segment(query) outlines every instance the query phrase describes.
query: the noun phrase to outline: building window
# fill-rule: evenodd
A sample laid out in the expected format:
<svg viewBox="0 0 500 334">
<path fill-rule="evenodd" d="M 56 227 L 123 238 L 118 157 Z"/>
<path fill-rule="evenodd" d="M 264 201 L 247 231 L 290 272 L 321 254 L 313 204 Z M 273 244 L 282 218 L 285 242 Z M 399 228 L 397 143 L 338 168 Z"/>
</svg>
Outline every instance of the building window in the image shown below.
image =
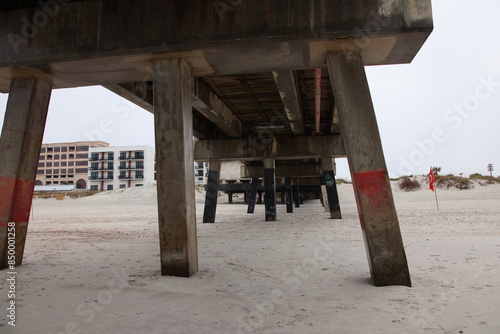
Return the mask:
<svg viewBox="0 0 500 334">
<path fill-rule="evenodd" d="M 67 166 L 67 162 L 64 161 L 60 163 L 61 168 L 62 167 L 66 167 Z"/>
<path fill-rule="evenodd" d="M 52 162 L 47 162 L 46 165 L 46 167 L 52 167 L 53 166 Z"/>
<path fill-rule="evenodd" d="M 99 159 L 99 154 L 97 153 L 92 153 L 90 157 L 90 161 L 98 161 Z"/>
<path fill-rule="evenodd" d="M 47 175 L 51 175 L 52 173 L 52 169 L 47 169 L 46 172 Z"/>
<path fill-rule="evenodd" d="M 126 169 L 127 168 L 126 163 L 127 162 L 122 161 L 121 163 L 120 161 L 119 169 Z"/>
<path fill-rule="evenodd" d="M 68 164 L 68 166 L 72 167 L 73 165 L 74 167 L 74 161 L 69 161 Z"/>
<path fill-rule="evenodd" d="M 66 160 L 67 159 L 67 155 L 66 154 L 62 154 L 61 156 L 61 160 Z"/>
<path fill-rule="evenodd" d="M 59 153 L 61 150 L 61 148 L 59 147 L 54 147 L 54 151 L 55 153 Z"/>
<path fill-rule="evenodd" d="M 54 166 L 53 164 L 54 167 L 59 167 L 59 162 L 54 162 Z"/>
<path fill-rule="evenodd" d="M 44 155 L 40 155 L 39 160 L 45 160 L 45 156 Z"/>
<path fill-rule="evenodd" d="M 75 169 L 72 168 L 68 169 L 68 173 L 72 174 L 73 172 L 74 174 L 74 170 Z"/>
<path fill-rule="evenodd" d="M 69 146 L 69 152 L 74 152 L 75 151 L 75 147 L 73 146 Z"/>
<path fill-rule="evenodd" d="M 144 159 L 144 152 L 142 151 L 140 152 L 134 152 L 134 159 Z"/>
<path fill-rule="evenodd" d="M 119 175 L 119 179 L 126 179 L 126 172 L 124 171 L 120 171 Z"/>
<path fill-rule="evenodd" d="M 108 190 L 113 190 L 113 185 L 107 185 L 107 190 L 110 191 Z"/>
<path fill-rule="evenodd" d="M 114 153 L 108 153 L 108 155 L 107 159 L 110 160 L 114 160 Z"/>
<path fill-rule="evenodd" d="M 90 188 L 90 190 L 97 191 L 98 190 L 98 186 L 96 185 L 91 185 Z"/>
<path fill-rule="evenodd" d="M 51 181 L 47 181 L 46 184 L 46 185 L 50 185 L 53 183 Z"/>
<path fill-rule="evenodd" d="M 47 179 L 51 179 L 53 177 L 51 175 L 47 175 L 46 177 Z"/>
<path fill-rule="evenodd" d="M 61 169 L 61 174 L 66 174 L 67 173 L 67 169 Z"/>
<path fill-rule="evenodd" d="M 75 172 L 75 173 L 80 174 L 87 174 L 88 172 L 88 168 L 77 168 Z"/>
<path fill-rule="evenodd" d="M 113 179 L 113 172 L 107 172 L 107 179 Z"/>
<path fill-rule="evenodd" d="M 37 170 L 37 174 L 39 175 L 43 175 L 44 174 L 44 170 L 39 170 L 41 169 Z"/>
<path fill-rule="evenodd" d="M 39 167 L 43 168 L 44 166 L 45 168 L 45 163 L 41 162 L 43 163 L 39 163 L 38 166 Z"/>
<path fill-rule="evenodd" d="M 126 158 L 126 152 L 120 152 L 119 159 L 121 160 L 125 160 Z"/>
<path fill-rule="evenodd" d="M 114 168 L 114 163 L 113 162 L 109 162 L 107 165 L 107 169 L 113 170 Z"/>
<path fill-rule="evenodd" d="M 73 175 L 68 175 L 68 178 L 73 178 L 75 176 Z"/>
<path fill-rule="evenodd" d="M 142 184 L 136 184 L 135 187 L 141 187 L 144 185 Z"/>
<path fill-rule="evenodd" d="M 98 178 L 98 172 L 91 172 L 91 174 L 90 179 L 93 180 L 97 180 Z"/>
<path fill-rule="evenodd" d="M 56 185 L 57 184 L 58 186 L 59 182 L 58 181 L 54 181 L 53 184 Z"/>
<path fill-rule="evenodd" d="M 53 153 L 53 148 L 52 147 L 48 147 L 47 149 L 47 153 Z"/>
<path fill-rule="evenodd" d="M 59 175 L 53 175 L 54 180 L 55 178 L 59 178 Z M 55 171 L 54 170 L 54 172 L 55 172 Z"/>
<path fill-rule="evenodd" d="M 88 162 L 86 161 L 76 161 L 76 166 L 88 166 Z"/>
<path fill-rule="evenodd" d="M 203 176 L 203 174 L 204 174 L 202 169 L 201 169 L 197 171 L 197 176 Z"/>
<path fill-rule="evenodd" d="M 66 175 L 60 175 L 61 178 L 66 178 Z"/>
<path fill-rule="evenodd" d="M 76 152 L 90 151 L 89 150 L 89 146 L 77 146 L 76 148 Z"/>
<path fill-rule="evenodd" d="M 68 158 L 70 159 L 74 159 L 75 155 L 74 157 L 74 154 L 69 154 Z"/>
<path fill-rule="evenodd" d="M 52 155 L 48 155 L 46 156 L 47 160 L 52 160 L 53 158 L 53 156 Z"/>
<path fill-rule="evenodd" d="M 119 188 L 120 186 L 120 189 L 122 189 L 126 188 L 126 185 L 124 184 L 120 184 Z"/>
<path fill-rule="evenodd" d="M 79 159 L 88 159 L 89 155 L 88 157 L 88 154 L 76 154 L 76 158 Z"/>
<path fill-rule="evenodd" d="M 142 171 L 136 171 L 135 175 L 136 179 L 143 179 L 144 177 L 144 172 Z"/>
<path fill-rule="evenodd" d="M 59 160 L 60 159 L 60 155 L 59 154 L 55 154 L 53 158 L 55 159 L 53 160 Z"/>
<path fill-rule="evenodd" d="M 61 147 L 61 152 L 67 152 L 68 150 L 68 148 L 66 147 Z"/>
<path fill-rule="evenodd" d="M 53 172 L 53 174 L 59 174 L 59 169 L 54 169 Z"/>
<path fill-rule="evenodd" d="M 46 148 L 44 148 L 42 147 L 40 151 L 40 153 L 45 153 L 46 152 Z"/>
</svg>

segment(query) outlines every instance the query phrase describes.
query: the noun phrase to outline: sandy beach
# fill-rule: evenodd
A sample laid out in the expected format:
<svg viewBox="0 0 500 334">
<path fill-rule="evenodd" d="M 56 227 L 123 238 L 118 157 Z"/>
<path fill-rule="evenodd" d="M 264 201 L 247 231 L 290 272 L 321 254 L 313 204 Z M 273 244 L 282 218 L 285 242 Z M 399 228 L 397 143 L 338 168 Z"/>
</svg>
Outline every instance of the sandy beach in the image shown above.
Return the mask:
<svg viewBox="0 0 500 334">
<path fill-rule="evenodd" d="M 160 267 L 155 187 L 148 187 L 110 192 L 79 199 L 35 199 L 23 265 L 17 268 L 17 312 L 16 327 L 7 325 L 7 272 L 1 272 L 0 293 L 0 333 L 121 333 L 378 333 L 500 333 L 500 205 L 500 185 L 481 186 L 477 184 L 470 191 L 439 190 L 440 212 L 436 210 L 433 192 L 425 189 L 409 193 L 393 188 L 413 284 L 412 288 L 397 286 L 377 288 L 372 286 L 352 188 L 350 184 L 341 184 L 339 190 L 343 220 L 330 220 L 318 200 L 307 202 L 287 215 L 285 205 L 278 206 L 278 222 L 264 222 L 264 205 L 257 205 L 255 215 L 248 215 L 240 197 L 230 206 L 225 195 L 220 197 L 216 225 L 202 225 L 203 193 L 196 192 L 200 271 L 190 279 L 160 276 Z"/>
</svg>

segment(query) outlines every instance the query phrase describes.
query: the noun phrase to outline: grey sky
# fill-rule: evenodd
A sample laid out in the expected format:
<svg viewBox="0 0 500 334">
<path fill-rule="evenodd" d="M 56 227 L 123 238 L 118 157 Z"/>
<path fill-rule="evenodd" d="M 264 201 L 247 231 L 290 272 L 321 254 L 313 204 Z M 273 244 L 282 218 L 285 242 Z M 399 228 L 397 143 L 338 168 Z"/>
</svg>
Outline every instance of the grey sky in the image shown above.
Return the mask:
<svg viewBox="0 0 500 334">
<path fill-rule="evenodd" d="M 500 170 L 500 42 L 498 38 L 498 14 L 500 10 L 500 2 L 496 0 L 480 0 L 472 2 L 463 0 L 433 0 L 434 31 L 411 65 L 400 65 L 367 67 L 367 72 L 377 115 L 389 172 L 393 176 L 404 174 L 426 174 L 430 166 L 441 166 L 444 173 L 469 174 L 477 172 L 487 174 L 486 165 L 491 163 Z M 147 112 L 100 87 L 88 87 L 53 91 L 44 142 L 58 142 L 84 140 L 103 140 L 115 145 L 154 145 L 153 116 Z M 338 161 L 338 177 L 350 178 L 345 158 Z M 7 95 L 0 93 L 0 124 L 2 124 Z"/>
</svg>

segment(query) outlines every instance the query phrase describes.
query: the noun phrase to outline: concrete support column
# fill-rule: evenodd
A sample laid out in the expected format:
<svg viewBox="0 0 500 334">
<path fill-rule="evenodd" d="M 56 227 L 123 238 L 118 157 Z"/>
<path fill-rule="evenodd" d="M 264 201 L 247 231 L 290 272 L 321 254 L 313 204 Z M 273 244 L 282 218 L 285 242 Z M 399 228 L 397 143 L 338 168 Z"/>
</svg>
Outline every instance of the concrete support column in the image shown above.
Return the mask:
<svg viewBox="0 0 500 334">
<path fill-rule="evenodd" d="M 216 211 L 218 195 L 219 188 L 220 172 L 221 166 L 221 162 L 213 160 L 209 162 L 209 168 L 207 184 L 206 193 L 205 206 L 204 210 L 203 223 L 215 223 Z"/>
<path fill-rule="evenodd" d="M 157 188 L 161 266 L 162 275 L 189 277 L 198 271 L 197 237 L 195 209 L 194 171 L 193 148 L 192 112 L 192 85 L 191 70 L 185 61 L 181 59 L 166 59 L 153 62 L 154 74 L 154 103 L 157 179 Z"/>
<path fill-rule="evenodd" d="M 325 208 L 328 202 L 330 217 L 332 219 L 341 219 L 341 213 L 338 194 L 335 177 L 334 166 L 333 159 L 329 158 L 322 158 L 321 161 L 326 191 L 327 196 L 327 200 L 324 200 Z"/>
<path fill-rule="evenodd" d="M 295 205 L 296 208 L 300 208 L 301 201 L 300 200 L 300 186 L 298 185 L 294 185 L 296 186 L 293 186 L 294 191 L 293 192 L 294 199 Z"/>
<path fill-rule="evenodd" d="M 363 64 L 359 51 L 353 50 L 328 55 L 327 59 L 329 72 L 338 109 L 344 141 L 356 196 L 359 215 L 365 241 L 372 279 L 376 286 L 401 285 L 411 286 L 411 282 L 404 248 L 385 161 L 374 110 Z"/>
<path fill-rule="evenodd" d="M 276 186 L 275 167 L 275 163 L 274 159 L 264 159 L 264 182 L 265 192 L 264 196 L 265 210 L 265 221 L 274 221 L 277 219 L 276 210 Z"/>
<path fill-rule="evenodd" d="M 52 88 L 50 83 L 34 78 L 12 79 L 0 142 L 0 269 L 4 269 L 13 264 L 8 243 L 9 238 L 14 232 L 14 239 L 15 265 L 21 265 L 22 263 L 36 175 L 47 114 Z"/>
<path fill-rule="evenodd" d="M 251 187 L 248 203 L 248 208 L 247 213 L 249 214 L 253 214 L 255 210 L 255 205 L 256 201 L 257 191 L 259 180 L 259 178 L 252 178 Z"/>
<path fill-rule="evenodd" d="M 293 205 L 292 196 L 293 198 L 292 189 L 292 181 L 291 177 L 286 177 L 285 179 L 285 183 L 286 203 L 287 213 L 293 213 Z"/>
</svg>

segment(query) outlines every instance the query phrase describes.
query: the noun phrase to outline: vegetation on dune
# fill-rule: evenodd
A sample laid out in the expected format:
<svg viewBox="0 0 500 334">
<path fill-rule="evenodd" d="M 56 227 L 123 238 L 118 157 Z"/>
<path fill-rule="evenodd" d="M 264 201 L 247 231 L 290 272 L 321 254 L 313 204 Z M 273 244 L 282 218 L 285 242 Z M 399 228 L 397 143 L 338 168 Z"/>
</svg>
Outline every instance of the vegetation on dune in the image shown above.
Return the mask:
<svg viewBox="0 0 500 334">
<path fill-rule="evenodd" d="M 421 183 L 415 177 L 409 176 L 404 176 L 399 180 L 398 185 L 399 188 L 407 192 L 416 191 L 420 189 L 421 187 Z"/>
<path fill-rule="evenodd" d="M 463 190 L 467 190 L 473 188 L 473 182 L 466 178 L 460 177 L 455 176 L 451 174 L 443 176 L 439 175 L 435 175 L 437 187 L 443 189 L 458 188 L 456 189 Z"/>
</svg>

